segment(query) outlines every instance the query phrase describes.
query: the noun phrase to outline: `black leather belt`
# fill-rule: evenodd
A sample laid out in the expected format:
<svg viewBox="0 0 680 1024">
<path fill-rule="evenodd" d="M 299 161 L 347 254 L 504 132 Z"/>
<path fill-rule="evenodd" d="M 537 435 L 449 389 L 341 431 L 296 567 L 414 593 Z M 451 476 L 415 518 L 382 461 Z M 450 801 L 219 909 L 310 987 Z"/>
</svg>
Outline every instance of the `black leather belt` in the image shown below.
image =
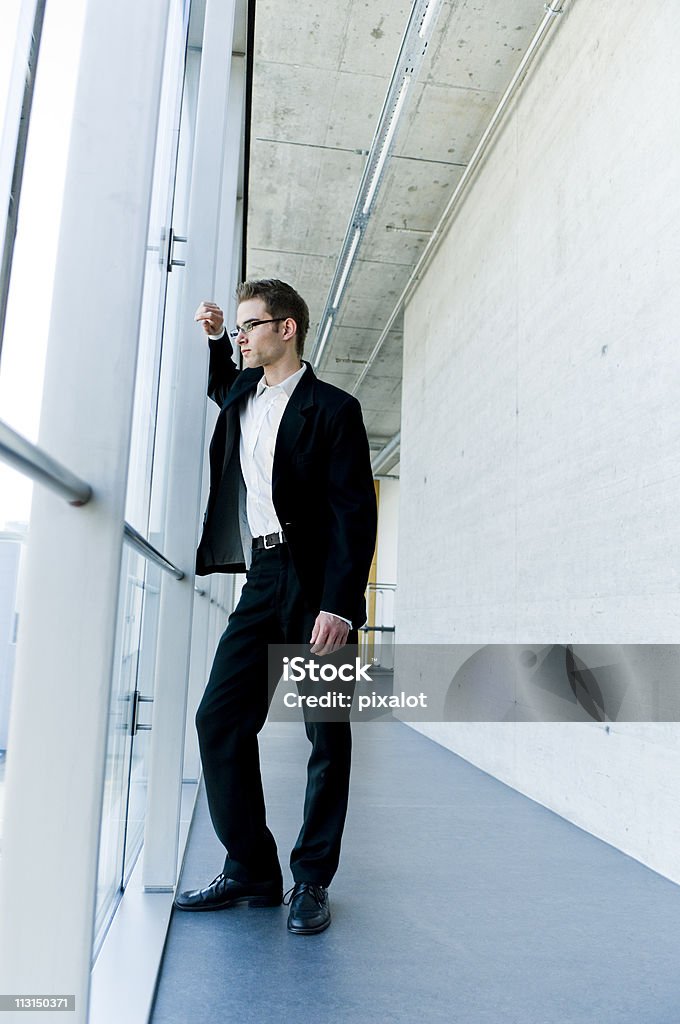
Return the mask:
<svg viewBox="0 0 680 1024">
<path fill-rule="evenodd" d="M 252 545 L 253 550 L 261 549 L 262 548 L 269 549 L 287 542 L 282 532 L 277 532 L 262 536 L 253 538 Z"/>
</svg>

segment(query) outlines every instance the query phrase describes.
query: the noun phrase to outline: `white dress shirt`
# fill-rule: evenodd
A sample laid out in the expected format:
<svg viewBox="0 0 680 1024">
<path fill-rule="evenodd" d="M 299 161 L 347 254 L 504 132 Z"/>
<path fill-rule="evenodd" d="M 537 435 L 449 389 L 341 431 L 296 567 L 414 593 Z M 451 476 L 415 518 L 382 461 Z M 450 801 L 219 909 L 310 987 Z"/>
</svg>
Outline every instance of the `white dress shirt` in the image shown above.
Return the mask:
<svg viewBox="0 0 680 1024">
<path fill-rule="evenodd" d="M 306 365 L 277 385 L 269 386 L 263 376 L 240 408 L 240 460 L 243 477 L 246 485 L 248 525 L 253 538 L 282 531 L 282 526 L 276 515 L 272 498 L 272 482 L 274 451 L 279 427 L 289 399 L 306 370 Z"/>
</svg>

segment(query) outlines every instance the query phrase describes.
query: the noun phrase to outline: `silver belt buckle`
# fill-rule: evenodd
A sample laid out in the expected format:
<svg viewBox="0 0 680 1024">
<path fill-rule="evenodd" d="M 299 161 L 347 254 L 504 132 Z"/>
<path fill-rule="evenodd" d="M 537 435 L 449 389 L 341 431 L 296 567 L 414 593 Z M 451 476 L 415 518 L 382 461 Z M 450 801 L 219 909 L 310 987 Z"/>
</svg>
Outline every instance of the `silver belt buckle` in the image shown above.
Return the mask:
<svg viewBox="0 0 680 1024">
<path fill-rule="evenodd" d="M 263 539 L 264 541 L 264 548 L 267 550 L 271 549 L 276 546 L 276 541 L 271 544 L 267 544 L 267 537 L 270 536 L 276 537 L 276 536 L 280 537 L 280 534 L 272 534 L 268 535 L 264 535 Z"/>
</svg>

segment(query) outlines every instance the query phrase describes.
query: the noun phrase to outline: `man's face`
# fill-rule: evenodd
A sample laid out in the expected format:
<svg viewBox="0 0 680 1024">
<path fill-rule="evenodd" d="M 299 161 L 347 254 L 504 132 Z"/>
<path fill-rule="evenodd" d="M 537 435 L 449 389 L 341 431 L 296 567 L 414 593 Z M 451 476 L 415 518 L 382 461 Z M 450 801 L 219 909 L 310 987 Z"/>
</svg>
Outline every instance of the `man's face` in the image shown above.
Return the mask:
<svg viewBox="0 0 680 1024">
<path fill-rule="evenodd" d="M 294 346 L 294 341 L 285 337 L 291 333 L 286 330 L 286 320 L 276 322 L 259 324 L 246 334 L 240 333 L 237 339 L 237 343 L 242 353 L 244 366 L 251 368 L 262 366 L 266 367 L 280 361 Z M 237 323 L 242 327 L 255 320 L 272 320 L 271 314 L 267 309 L 262 298 L 251 298 L 239 304 L 237 314 Z"/>
</svg>

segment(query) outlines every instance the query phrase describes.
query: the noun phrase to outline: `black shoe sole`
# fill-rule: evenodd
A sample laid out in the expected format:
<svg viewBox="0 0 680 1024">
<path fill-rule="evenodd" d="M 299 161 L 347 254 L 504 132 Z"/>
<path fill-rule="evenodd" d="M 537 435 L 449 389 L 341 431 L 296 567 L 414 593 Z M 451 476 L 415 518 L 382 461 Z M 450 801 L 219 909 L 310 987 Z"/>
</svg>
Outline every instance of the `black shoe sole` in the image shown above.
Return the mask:
<svg viewBox="0 0 680 1024">
<path fill-rule="evenodd" d="M 279 907 L 282 903 L 283 899 L 282 895 L 279 897 L 250 897 L 246 896 L 228 900 L 224 902 L 211 904 L 186 905 L 180 904 L 175 901 L 172 905 L 178 910 L 190 912 L 198 912 L 213 911 L 227 909 L 242 903 L 247 903 L 250 908 L 256 908 Z"/>
<path fill-rule="evenodd" d="M 331 923 L 331 916 L 319 926 L 307 928 L 295 928 L 288 925 L 288 930 L 291 934 L 304 935 L 308 935 L 320 933 L 327 929 Z"/>
</svg>

